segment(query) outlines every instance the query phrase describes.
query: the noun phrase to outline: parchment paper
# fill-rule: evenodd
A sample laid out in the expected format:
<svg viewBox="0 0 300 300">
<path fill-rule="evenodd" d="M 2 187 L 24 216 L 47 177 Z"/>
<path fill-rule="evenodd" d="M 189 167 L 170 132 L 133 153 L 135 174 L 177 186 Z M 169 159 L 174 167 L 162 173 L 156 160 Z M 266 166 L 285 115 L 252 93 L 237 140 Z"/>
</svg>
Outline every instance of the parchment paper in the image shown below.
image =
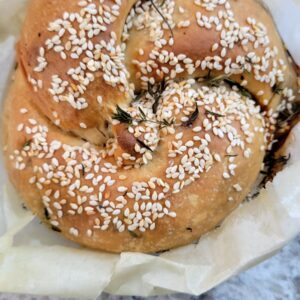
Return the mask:
<svg viewBox="0 0 300 300">
<path fill-rule="evenodd" d="M 292 156 L 287 166 L 254 200 L 245 203 L 228 217 L 220 228 L 202 237 L 198 243 L 176 249 L 157 256 L 144 254 L 126 253 L 118 255 L 92 251 L 80 247 L 64 239 L 60 235 L 49 230 L 28 212 L 22 208 L 20 200 L 6 178 L 2 157 L 0 166 L 0 291 L 85 298 L 94 298 L 104 291 L 121 295 L 139 295 L 143 296 L 158 295 L 180 292 L 198 295 L 210 289 L 231 276 L 271 256 L 300 232 L 300 123 L 293 131 L 288 149 Z M 0 99 L 4 95 L 14 63 L 14 44 L 26 2 L 25 0 L 0 0 Z M 288 48 L 300 65 L 300 6 L 298 0 L 266 0 L 272 11 L 280 31 Z"/>
</svg>

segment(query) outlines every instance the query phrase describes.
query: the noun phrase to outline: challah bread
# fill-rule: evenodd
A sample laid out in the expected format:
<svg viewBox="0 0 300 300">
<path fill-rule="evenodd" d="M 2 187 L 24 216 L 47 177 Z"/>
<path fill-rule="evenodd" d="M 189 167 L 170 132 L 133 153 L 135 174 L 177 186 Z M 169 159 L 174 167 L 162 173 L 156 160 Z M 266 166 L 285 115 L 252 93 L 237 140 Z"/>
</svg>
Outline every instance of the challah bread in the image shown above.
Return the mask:
<svg viewBox="0 0 300 300">
<path fill-rule="evenodd" d="M 215 0 L 207 1 L 166 0 L 162 1 L 83 0 L 79 1 L 31 0 L 17 49 L 18 67 L 5 105 L 4 120 L 4 136 L 6 165 L 11 180 L 29 208 L 43 220 L 70 240 L 92 248 L 115 252 L 128 251 L 156 252 L 190 243 L 215 227 L 242 202 L 256 181 L 267 149 L 272 143 L 279 111 L 291 109 L 295 96 L 297 77 L 270 16 L 260 2 L 252 0 L 238 1 Z"/>
</svg>

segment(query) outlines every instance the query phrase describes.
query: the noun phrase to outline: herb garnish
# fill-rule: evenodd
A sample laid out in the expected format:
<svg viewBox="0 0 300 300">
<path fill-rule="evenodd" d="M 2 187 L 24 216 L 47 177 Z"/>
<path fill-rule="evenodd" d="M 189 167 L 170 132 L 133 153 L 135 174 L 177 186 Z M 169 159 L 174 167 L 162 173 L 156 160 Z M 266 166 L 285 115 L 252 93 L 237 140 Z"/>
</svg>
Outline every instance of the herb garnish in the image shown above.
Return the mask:
<svg viewBox="0 0 300 300">
<path fill-rule="evenodd" d="M 159 122 L 162 126 L 162 128 L 169 127 L 175 124 L 175 120 L 174 119 L 170 121 L 169 121 L 165 119 L 162 119 L 164 120 Z"/>
<path fill-rule="evenodd" d="M 145 96 L 146 92 L 145 94 L 145 91 L 141 91 L 137 93 L 134 98 L 132 102 L 138 102 L 141 98 Z"/>
<path fill-rule="evenodd" d="M 278 153 L 285 142 L 288 136 L 290 131 L 295 124 L 297 124 L 297 118 L 300 113 L 300 106 L 299 102 L 293 103 L 291 108 L 284 110 L 280 112 L 277 120 L 277 125 L 275 130 L 275 134 L 274 138 L 277 142 L 272 145 L 272 149 L 268 151 L 265 157 L 264 162 L 265 167 L 261 174 L 265 175 L 259 187 L 265 187 L 266 183 L 272 180 L 278 171 L 282 169 L 289 160 L 291 155 L 285 156 L 278 156 L 277 152 Z"/>
<path fill-rule="evenodd" d="M 153 85 L 152 84 L 148 84 L 148 92 L 153 99 L 154 99 L 154 103 L 152 106 L 153 113 L 156 114 L 159 103 L 159 98 L 160 100 L 161 95 L 165 89 L 166 87 L 166 83 L 164 78 L 159 84 Z"/>
<path fill-rule="evenodd" d="M 44 213 L 46 220 L 50 220 L 50 215 L 47 208 L 45 206 L 44 210 Z"/>
<path fill-rule="evenodd" d="M 205 110 L 206 114 L 209 114 L 216 117 L 225 117 L 225 115 L 220 114 L 209 110 L 207 109 Z"/>
<path fill-rule="evenodd" d="M 242 96 L 247 97 L 251 99 L 253 98 L 252 94 L 245 88 L 235 81 L 230 78 L 231 74 L 227 75 L 223 75 L 215 76 L 215 77 L 211 75 L 211 70 L 209 70 L 208 74 L 204 77 L 204 81 L 208 83 L 207 84 L 211 86 L 216 87 L 220 86 L 220 85 L 222 81 L 226 83 L 231 87 L 235 86 L 238 89 Z"/>
<path fill-rule="evenodd" d="M 139 139 L 137 139 L 138 144 L 143 148 L 144 148 L 152 152 L 153 152 L 153 150 L 141 140 Z"/>
<path fill-rule="evenodd" d="M 118 105 L 117 106 L 117 110 L 115 114 L 111 117 L 115 120 L 118 120 L 119 122 L 128 124 L 132 124 L 133 120 L 133 119 L 130 114 L 125 111 Z"/>
<path fill-rule="evenodd" d="M 163 250 L 156 252 L 154 253 L 156 254 L 152 254 L 156 256 L 160 256 L 160 255 L 170 251 L 170 249 L 165 249 L 167 250 Z"/>
<path fill-rule="evenodd" d="M 81 163 L 82 169 L 82 175 L 85 176 L 85 168 L 84 164 Z"/>
<path fill-rule="evenodd" d="M 51 228 L 53 231 L 58 232 L 60 233 L 61 231 L 62 230 L 57 227 L 52 225 Z"/>
<path fill-rule="evenodd" d="M 22 148 L 24 148 L 31 145 L 32 141 L 32 139 L 28 140 L 24 143 Z"/>
<path fill-rule="evenodd" d="M 279 95 L 281 94 L 283 90 L 283 86 L 281 84 L 275 83 L 275 84 L 272 88 L 272 92 L 275 94 Z"/>
<path fill-rule="evenodd" d="M 224 81 L 226 83 L 231 87 L 236 86 L 241 94 L 242 96 L 252 99 L 254 98 L 250 92 L 245 88 L 235 81 L 233 81 L 233 80 L 229 78 L 225 78 Z"/>
<path fill-rule="evenodd" d="M 140 234 L 139 236 L 135 231 L 132 231 L 128 230 L 129 234 L 134 238 L 141 238 Z"/>
<path fill-rule="evenodd" d="M 162 120 L 164 121 L 156 121 L 147 119 L 145 112 L 139 107 L 139 111 L 140 113 L 138 116 L 138 118 L 134 119 L 131 115 L 118 106 L 117 107 L 117 112 L 111 117 L 116 120 L 117 120 L 122 123 L 128 124 L 132 124 L 135 121 L 139 123 L 146 122 L 148 122 L 158 124 L 163 128 L 165 127 L 169 127 L 173 125 L 174 125 L 174 120 L 169 121 L 165 119 Z"/>
<path fill-rule="evenodd" d="M 143 111 L 141 107 L 137 108 L 139 109 L 141 119 L 144 121 L 148 120 L 147 119 L 145 112 Z"/>
<path fill-rule="evenodd" d="M 239 155 L 237 154 L 229 154 L 225 155 L 225 157 L 237 157 Z"/>
<path fill-rule="evenodd" d="M 282 127 L 291 122 L 293 122 L 300 113 L 300 103 L 294 103 L 292 109 L 292 111 L 285 110 L 279 113 L 278 123 L 279 127 Z"/>
<path fill-rule="evenodd" d="M 209 85 L 214 87 L 218 87 L 222 81 L 223 81 L 227 78 L 229 77 L 227 75 L 223 75 L 217 76 L 215 77 L 211 76 L 211 72 L 210 69 L 208 73 L 204 78 L 204 79 L 207 83 Z"/>
<path fill-rule="evenodd" d="M 290 153 L 288 156 L 280 156 L 276 158 L 275 156 L 275 152 L 271 152 L 264 158 L 265 169 L 260 172 L 261 174 L 265 175 L 265 176 L 260 184 L 260 187 L 265 187 L 267 182 L 271 181 L 279 170 L 281 170 L 287 163 L 290 159 L 291 157 Z"/>
<path fill-rule="evenodd" d="M 252 60 L 248 57 L 245 57 L 245 61 L 248 63 L 252 64 Z"/>
<path fill-rule="evenodd" d="M 198 117 L 199 115 L 199 110 L 197 105 L 196 108 L 194 112 L 190 115 L 188 120 L 182 123 L 182 126 L 188 127 L 191 126 Z"/>
<path fill-rule="evenodd" d="M 162 18 L 164 22 L 167 26 L 170 31 L 170 32 L 172 36 L 172 38 L 174 38 L 174 34 L 172 29 L 171 26 L 166 18 L 163 14 L 159 7 L 154 3 L 154 0 L 148 0 L 152 3 L 151 4 L 153 7 Z M 166 0 L 164 0 L 160 3 L 160 7 L 162 7 L 164 5 L 165 1 Z"/>
</svg>

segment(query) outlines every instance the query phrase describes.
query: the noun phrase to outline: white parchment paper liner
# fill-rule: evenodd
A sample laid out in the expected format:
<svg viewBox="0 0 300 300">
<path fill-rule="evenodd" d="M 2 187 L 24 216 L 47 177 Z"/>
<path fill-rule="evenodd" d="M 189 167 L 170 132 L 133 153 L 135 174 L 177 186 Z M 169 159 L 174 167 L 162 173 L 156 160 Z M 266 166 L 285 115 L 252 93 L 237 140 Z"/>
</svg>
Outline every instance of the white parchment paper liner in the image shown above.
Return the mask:
<svg viewBox="0 0 300 300">
<path fill-rule="evenodd" d="M 200 294 L 210 289 L 231 276 L 271 256 L 300 232 L 300 124 L 292 131 L 291 144 L 288 149 L 292 156 L 288 164 L 257 198 L 244 204 L 227 218 L 220 228 L 201 238 L 200 242 L 167 252 L 159 256 L 133 253 L 111 254 L 84 249 L 66 240 L 39 223 L 30 213 L 22 208 L 20 200 L 8 182 L 2 160 L 0 167 L 0 291 L 85 298 L 94 298 L 104 291 L 121 295 L 139 295 L 143 296 L 167 294 L 177 292 Z M 0 94 L 2 100 L 9 80 L 9 75 L 14 63 L 14 44 L 26 0 L 0 0 Z M 265 0 L 270 7 L 285 42 L 296 60 L 300 65 L 300 0 Z"/>
</svg>

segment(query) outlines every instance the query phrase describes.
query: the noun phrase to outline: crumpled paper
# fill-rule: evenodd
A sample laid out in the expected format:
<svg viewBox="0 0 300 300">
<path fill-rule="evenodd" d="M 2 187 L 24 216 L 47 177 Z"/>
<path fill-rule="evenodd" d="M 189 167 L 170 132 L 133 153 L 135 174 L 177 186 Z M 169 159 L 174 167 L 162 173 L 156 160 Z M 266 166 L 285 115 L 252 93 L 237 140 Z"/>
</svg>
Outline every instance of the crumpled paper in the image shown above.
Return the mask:
<svg viewBox="0 0 300 300">
<path fill-rule="evenodd" d="M 220 228 L 202 237 L 197 244 L 193 244 L 166 252 L 159 256 L 139 253 L 123 253 L 119 255 L 88 250 L 66 240 L 58 234 L 49 230 L 21 206 L 21 201 L 7 180 L 2 158 L 0 164 L 0 291 L 9 292 L 84 298 L 88 299 L 95 298 L 104 291 L 120 295 L 139 295 L 144 296 L 168 294 L 178 292 L 199 295 L 239 272 L 248 268 L 271 256 L 300 232 L 300 124 L 291 133 L 290 144 L 287 151 L 291 154 L 291 159 L 287 165 L 263 191 L 254 200 L 245 203 L 228 217 Z M 0 89 L 0 98 L 3 99 L 14 64 L 14 46 L 26 0 L 0 0 Z M 296 61 L 300 64 L 300 22 L 300 0 L 265 0 L 270 7 L 285 42 Z"/>
</svg>

